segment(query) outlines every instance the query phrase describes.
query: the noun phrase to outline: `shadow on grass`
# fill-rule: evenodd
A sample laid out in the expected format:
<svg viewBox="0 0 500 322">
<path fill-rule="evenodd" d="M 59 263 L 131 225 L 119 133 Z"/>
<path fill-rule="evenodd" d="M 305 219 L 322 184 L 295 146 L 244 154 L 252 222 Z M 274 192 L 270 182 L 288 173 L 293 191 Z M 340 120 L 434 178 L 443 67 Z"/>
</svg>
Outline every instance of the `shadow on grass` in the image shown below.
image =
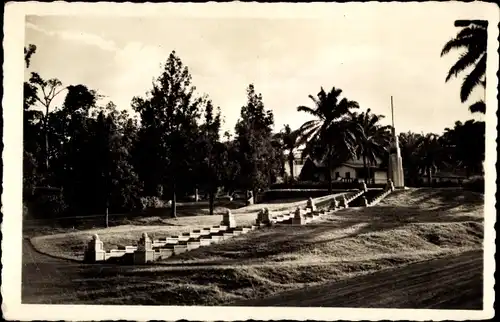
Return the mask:
<svg viewBox="0 0 500 322">
<path fill-rule="evenodd" d="M 383 206 L 352 208 L 340 210 L 329 216 L 324 217 L 323 223 L 311 224 L 306 226 L 296 227 L 283 225 L 273 228 L 265 228 L 257 232 L 257 236 L 238 237 L 229 242 L 195 250 L 172 258 L 164 263 L 172 265 L 191 265 L 196 266 L 237 263 L 246 260 L 258 262 L 269 260 L 273 262 L 278 262 L 280 257 L 285 261 L 294 260 L 301 254 L 314 253 L 318 251 L 318 246 L 344 239 L 353 238 L 366 234 L 398 229 L 413 224 L 436 224 L 459 223 L 466 233 L 475 239 L 483 237 L 482 215 L 473 213 L 480 211 L 476 198 L 472 198 L 465 203 L 461 203 L 463 199 L 455 196 L 451 197 L 445 195 L 444 200 L 447 204 L 428 209 L 415 206 L 404 207 L 387 205 Z M 429 242 L 441 247 L 446 240 L 429 228 L 429 232 L 421 236 Z M 337 230 L 353 230 L 347 234 L 330 238 L 327 236 Z M 449 211 L 455 207 L 461 207 L 460 212 Z M 197 261 L 188 264 L 181 261 Z M 436 196 L 443 196 L 442 192 Z M 421 197 L 426 195 L 418 193 Z"/>
<path fill-rule="evenodd" d="M 406 190 L 395 191 L 379 204 L 384 205 L 389 205 L 391 201 L 396 200 L 400 197 L 409 204 L 419 205 L 428 204 L 434 205 L 436 210 L 445 211 L 460 207 L 467 211 L 467 209 L 471 210 L 484 205 L 484 198 L 481 194 L 464 190 L 460 188 L 422 188 Z"/>
</svg>

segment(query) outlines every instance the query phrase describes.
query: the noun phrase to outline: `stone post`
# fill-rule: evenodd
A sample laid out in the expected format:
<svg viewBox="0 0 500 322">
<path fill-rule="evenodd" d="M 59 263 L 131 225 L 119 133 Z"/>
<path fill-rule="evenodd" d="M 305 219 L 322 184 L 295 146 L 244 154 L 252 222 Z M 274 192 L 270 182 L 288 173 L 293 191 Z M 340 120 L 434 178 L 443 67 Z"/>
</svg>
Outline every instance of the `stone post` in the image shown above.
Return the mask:
<svg viewBox="0 0 500 322">
<path fill-rule="evenodd" d="M 305 223 L 305 219 L 300 208 L 298 206 L 297 209 L 295 211 L 294 216 L 292 219 L 292 225 L 304 225 Z"/>
<path fill-rule="evenodd" d="M 270 214 L 268 208 L 264 208 L 259 211 L 257 219 L 257 225 L 261 224 L 270 224 L 271 222 Z"/>
<path fill-rule="evenodd" d="M 362 190 L 365 192 L 369 191 L 368 190 L 366 182 L 362 182 Z"/>
<path fill-rule="evenodd" d="M 143 264 L 154 261 L 154 251 L 152 247 L 152 242 L 150 238 L 148 237 L 147 233 L 143 233 L 139 241 L 138 242 L 138 247 L 136 251 L 134 253 L 134 264 Z"/>
<path fill-rule="evenodd" d="M 335 198 L 334 198 L 330 205 L 330 208 L 334 210 L 338 208 L 339 207 L 339 203 L 337 199 Z"/>
<path fill-rule="evenodd" d="M 254 199 L 253 192 L 250 190 L 248 190 L 247 193 L 247 198 L 246 205 L 253 205 L 254 203 Z"/>
<path fill-rule="evenodd" d="M 346 195 L 343 195 L 340 203 L 340 207 L 347 208 L 349 207 L 348 204 L 347 200 L 345 196 Z"/>
<path fill-rule="evenodd" d="M 362 206 L 366 207 L 368 206 L 368 202 L 366 197 L 364 196 L 362 196 Z"/>
<path fill-rule="evenodd" d="M 106 261 L 105 260 L 105 251 L 103 247 L 103 242 L 102 242 L 97 234 L 94 234 L 91 240 L 88 244 L 85 254 L 85 261 L 90 262 Z"/>
<path fill-rule="evenodd" d="M 221 223 L 221 225 L 227 226 L 229 228 L 236 228 L 236 222 L 233 214 L 232 214 L 230 209 L 227 209 L 226 213 L 223 214 L 223 219 Z"/>
<path fill-rule="evenodd" d="M 388 179 L 387 188 L 387 190 L 390 190 L 391 192 L 395 190 L 395 187 L 393 181 L 390 179 Z"/>
<path fill-rule="evenodd" d="M 316 207 L 312 198 L 310 196 L 308 200 L 307 199 L 306 209 L 311 209 L 311 213 L 312 212 L 316 211 Z"/>
</svg>

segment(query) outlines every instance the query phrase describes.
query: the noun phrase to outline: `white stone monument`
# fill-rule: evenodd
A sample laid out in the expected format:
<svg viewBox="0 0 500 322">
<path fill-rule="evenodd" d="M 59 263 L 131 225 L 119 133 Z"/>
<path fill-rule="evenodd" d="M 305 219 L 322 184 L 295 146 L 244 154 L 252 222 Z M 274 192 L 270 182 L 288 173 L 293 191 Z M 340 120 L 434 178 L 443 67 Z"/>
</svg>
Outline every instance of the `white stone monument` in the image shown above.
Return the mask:
<svg viewBox="0 0 500 322">
<path fill-rule="evenodd" d="M 236 228 L 236 222 L 233 214 L 232 214 L 230 209 L 227 209 L 226 213 L 223 214 L 223 219 L 221 223 L 221 225 L 227 226 L 229 228 Z"/>
<path fill-rule="evenodd" d="M 394 184 L 395 188 L 404 188 L 404 174 L 403 170 L 401 154 L 399 144 L 398 137 L 395 130 L 394 121 L 393 99 L 391 95 L 391 101 L 392 123 L 392 139 L 390 145 L 390 149 L 388 169 L 388 175 L 389 179 L 391 179 Z"/>
</svg>

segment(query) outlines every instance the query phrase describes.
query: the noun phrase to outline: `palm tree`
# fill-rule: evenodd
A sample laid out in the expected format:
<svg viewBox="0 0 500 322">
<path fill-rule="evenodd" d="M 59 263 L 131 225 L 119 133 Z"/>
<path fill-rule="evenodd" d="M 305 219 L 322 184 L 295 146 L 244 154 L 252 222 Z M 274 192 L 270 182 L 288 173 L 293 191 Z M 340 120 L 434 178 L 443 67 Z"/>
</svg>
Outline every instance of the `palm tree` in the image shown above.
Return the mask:
<svg viewBox="0 0 500 322">
<path fill-rule="evenodd" d="M 486 51 L 487 47 L 487 30 L 488 22 L 479 20 L 471 21 L 459 21 L 455 21 L 455 26 L 462 28 L 455 37 L 447 42 L 443 48 L 441 53 L 441 57 L 447 54 L 452 50 L 462 48 L 466 50 L 460 57 L 458 61 L 451 67 L 445 80 L 448 81 L 453 77 L 457 77 L 457 75 L 473 65 L 472 71 L 464 78 L 461 88 L 460 97 L 462 102 L 466 102 L 476 85 L 486 86 L 486 76 L 485 78 L 487 55 Z M 485 113 L 486 106 L 483 99 L 471 105 L 469 109 L 472 113 L 476 112 Z"/>
<path fill-rule="evenodd" d="M 280 142 L 282 148 L 288 151 L 287 161 L 289 165 L 290 171 L 290 176 L 292 179 L 295 177 L 294 172 L 294 167 L 293 167 L 295 159 L 294 155 L 294 151 L 297 146 L 299 135 L 299 130 L 291 130 L 290 125 L 286 124 L 281 132 L 277 133 L 277 137 Z"/>
<path fill-rule="evenodd" d="M 360 114 L 353 114 L 353 121 L 359 125 L 359 131 L 357 137 L 358 141 L 357 150 L 357 155 L 362 157 L 365 176 L 365 182 L 368 182 L 370 176 L 369 167 L 377 165 L 377 158 L 380 158 L 384 156 L 390 141 L 390 126 L 382 126 L 378 123 L 385 116 L 372 114 L 370 108 L 367 111 Z"/>
<path fill-rule="evenodd" d="M 352 121 L 351 114 L 351 110 L 359 108 L 358 103 L 345 98 L 339 99 L 343 90 L 333 87 L 331 91 L 327 93 L 322 87 L 316 98 L 310 94 L 309 97 L 314 103 L 315 107 L 299 106 L 296 110 L 305 112 L 315 117 L 315 119 L 305 122 L 299 129 L 299 133 L 298 145 L 306 144 L 302 153 L 302 157 L 308 156 L 321 161 L 327 164 L 329 184 L 329 191 L 332 192 L 332 171 L 335 166 L 356 156 L 356 132 L 357 128 Z"/>
<path fill-rule="evenodd" d="M 419 169 L 421 173 L 427 175 L 428 183 L 430 187 L 432 184 L 432 175 L 436 173 L 439 168 L 443 165 L 443 153 L 445 152 L 442 146 L 442 143 L 439 136 L 432 133 L 430 133 L 423 137 L 419 140 L 418 149 L 418 163 Z"/>
<path fill-rule="evenodd" d="M 485 154 L 485 123 L 473 120 L 469 120 L 464 123 L 457 121 L 453 128 L 446 128 L 442 137 L 443 139 L 443 144 L 447 151 L 447 158 L 454 167 L 464 169 L 467 177 L 468 177 L 473 173 L 481 173 Z"/>
</svg>

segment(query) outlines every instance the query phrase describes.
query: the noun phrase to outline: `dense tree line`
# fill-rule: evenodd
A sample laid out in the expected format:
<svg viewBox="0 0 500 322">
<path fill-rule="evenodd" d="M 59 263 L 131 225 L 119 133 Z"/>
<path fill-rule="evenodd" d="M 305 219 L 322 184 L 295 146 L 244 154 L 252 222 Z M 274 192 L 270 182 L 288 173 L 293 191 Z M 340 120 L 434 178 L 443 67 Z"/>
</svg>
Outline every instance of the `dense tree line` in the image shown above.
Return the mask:
<svg viewBox="0 0 500 322">
<path fill-rule="evenodd" d="M 120 110 L 111 102 L 102 105 L 102 98 L 97 92 L 81 84 L 65 86 L 57 79 L 46 80 L 34 71 L 24 86 L 24 196 L 27 203 L 36 199 L 36 187 L 53 188 L 61 193 L 42 195 L 40 203 L 47 208 L 38 207 L 37 215 L 50 216 L 101 213 L 105 211 L 117 212 L 162 205 L 166 199 L 171 201 L 172 215 L 176 217 L 176 199 L 193 193 L 198 188 L 207 193 L 212 213 L 216 194 L 221 190 L 227 192 L 242 189 L 256 192 L 265 189 L 283 172 L 279 156 L 283 154 L 273 135 L 274 118 L 271 111 L 265 109 L 261 96 L 250 83 L 247 90 L 248 102 L 241 109 L 241 116 L 235 127 L 236 138 L 223 140 L 220 136 L 222 117 L 220 109 L 214 105 L 207 95 L 198 95 L 187 67 L 173 51 L 167 59 L 160 74 L 145 95 L 134 97 L 131 106 L 136 115 L 132 116 L 125 110 Z M 30 57 L 36 53 L 36 46 L 32 45 L 25 49 L 26 68 L 29 68 Z M 66 95 L 61 106 L 51 106 L 56 95 Z"/>
<path fill-rule="evenodd" d="M 296 109 L 315 117 L 297 129 L 291 129 L 288 125 L 276 132 L 272 110 L 265 108 L 262 96 L 253 84 L 247 86 L 247 103 L 241 107 L 240 117 L 235 125 L 235 138 L 220 133 L 224 118 L 207 94 L 199 94 L 193 83 L 188 69 L 175 52 L 171 52 L 148 93 L 133 98 L 131 105 L 134 115 L 104 99 L 97 91 L 82 84 L 64 85 L 57 79 L 47 79 L 33 71 L 24 85 L 24 128 L 23 189 L 25 204 L 35 216 L 51 217 L 126 211 L 163 206 L 167 200 L 171 202 L 172 216 L 176 216 L 176 201 L 199 190 L 205 192 L 212 214 L 216 196 L 220 193 L 230 193 L 236 190 L 252 191 L 254 196 L 281 178 L 286 180 L 285 163 L 293 169 L 294 151 L 303 146 L 303 157 L 311 157 L 327 164 L 332 182 L 332 169 L 351 158 L 362 158 L 367 179 L 370 167 L 377 165 L 377 159 L 386 159 L 391 138 L 391 127 L 380 125 L 381 115 L 374 115 L 370 109 L 360 113 L 358 103 L 341 96 L 342 90 L 334 87 L 328 92 L 322 88 L 316 96 L 310 96 L 314 107 L 300 106 Z M 467 121 L 445 131 L 444 135 L 405 133 L 399 135 L 407 181 L 415 185 L 424 174 L 431 178 L 438 168 L 463 168 L 469 175 L 481 172 L 484 158 L 484 122 Z M 36 54 L 37 47 L 31 44 L 25 51 L 26 68 L 30 68 L 30 58 Z M 53 102 L 58 95 L 64 95 L 63 103 L 56 107 Z M 55 192 L 38 195 L 40 187 Z"/>
</svg>

